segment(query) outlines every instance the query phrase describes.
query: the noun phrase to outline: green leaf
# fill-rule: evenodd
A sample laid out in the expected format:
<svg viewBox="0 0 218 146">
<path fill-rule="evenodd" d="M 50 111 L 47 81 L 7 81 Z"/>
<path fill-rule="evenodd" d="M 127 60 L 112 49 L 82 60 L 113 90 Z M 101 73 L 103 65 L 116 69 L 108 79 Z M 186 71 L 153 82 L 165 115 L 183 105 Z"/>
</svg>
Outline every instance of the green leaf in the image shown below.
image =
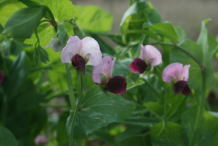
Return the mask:
<svg viewBox="0 0 218 146">
<path fill-rule="evenodd" d="M 157 116 L 159 118 L 163 115 L 163 111 L 164 111 L 161 105 L 157 102 L 148 102 L 143 105 L 150 110 L 150 112 Z"/>
<path fill-rule="evenodd" d="M 151 132 L 152 144 L 152 146 L 185 146 L 183 140 L 182 132 L 182 128 L 179 124 L 171 122 L 167 122 L 166 125 L 162 123 L 160 123 L 150 128 Z"/>
<path fill-rule="evenodd" d="M 10 16 L 5 24 L 3 34 L 13 37 L 18 38 L 30 38 L 35 28 L 38 24 L 40 20 L 41 20 L 45 13 L 45 9 L 42 7 L 31 7 L 27 8 L 23 8 L 17 11 Z"/>
<path fill-rule="evenodd" d="M 218 119 L 218 113 L 216 112 L 209 112 L 210 114 L 214 116 L 214 117 Z"/>
<path fill-rule="evenodd" d="M 213 113 L 209 112 L 204 111 L 206 112 L 204 112 L 204 117 L 209 128 L 212 133 L 213 137 L 213 145 L 218 145 L 218 130 L 217 132 L 218 126 L 218 115 L 216 118 L 214 115 L 214 111 Z M 217 116 L 217 113 L 216 114 Z"/>
<path fill-rule="evenodd" d="M 74 19 L 73 26 L 74 35 L 78 36 L 81 40 L 82 39 L 85 37 L 86 37 L 86 35 L 84 31 L 79 27 L 75 21 Z"/>
<path fill-rule="evenodd" d="M 49 59 L 47 51 L 40 46 L 39 45 L 38 50 L 40 55 L 40 59 L 43 63 L 47 64 L 48 61 L 49 63 Z"/>
<path fill-rule="evenodd" d="M 3 27 L 0 22 L 0 34 L 4 29 Z"/>
<path fill-rule="evenodd" d="M 3 146 L 18 146 L 18 143 L 14 136 L 9 130 L 4 127 L 0 127 L 0 145 Z"/>
<path fill-rule="evenodd" d="M 178 38 L 178 41 L 179 43 L 185 40 L 186 38 L 186 34 L 184 30 L 180 27 L 178 26 L 174 26 L 174 29 L 177 34 Z"/>
<path fill-rule="evenodd" d="M 201 69 L 197 63 L 190 57 L 186 54 L 179 50 L 180 49 L 174 48 L 170 53 L 170 62 L 179 62 L 183 64 L 183 65 L 187 65 L 190 64 L 191 66 L 189 70 L 189 76 L 188 83 L 192 88 L 197 89 L 201 89 L 202 86 Z M 207 57 L 203 54 L 202 50 L 203 48 L 194 42 L 190 40 L 185 40 L 179 45 L 184 48 L 197 58 L 199 61 L 203 63 L 204 57 Z M 213 76 L 212 71 L 211 73 L 212 68 L 211 66 L 212 62 L 211 58 L 207 58 L 209 57 L 205 58 L 208 60 L 205 65 L 207 69 L 206 70 L 206 79 L 208 84 L 211 84 L 213 80 Z"/>
<path fill-rule="evenodd" d="M 162 36 L 167 38 L 173 41 L 173 42 L 177 42 L 178 38 L 177 34 L 173 26 L 168 22 L 164 23 L 160 23 L 156 24 L 150 26 L 149 29 L 150 31 L 154 31 L 159 34 L 162 35 Z"/>
<path fill-rule="evenodd" d="M 110 31 L 110 30 L 112 26 L 112 22 L 113 18 L 111 14 L 108 12 L 98 7 L 94 6 L 84 6 L 76 5 L 75 8 L 78 15 L 76 21 L 79 26 L 84 30 L 86 31 L 99 32 L 106 32 Z"/>
<path fill-rule="evenodd" d="M 145 35 L 142 35 L 140 38 L 137 48 L 135 52 L 134 58 L 136 58 L 140 56 L 141 49 L 141 45 L 142 45 L 145 39 Z"/>
<path fill-rule="evenodd" d="M 105 142 L 106 143 L 111 145 L 115 145 L 114 138 L 114 137 L 107 132 L 102 130 L 99 130 L 95 131 L 89 136 L 96 139 L 99 139 Z"/>
<path fill-rule="evenodd" d="M 59 64 L 56 64 L 52 65 L 52 70 L 53 70 L 60 73 L 66 73 L 65 64 L 63 63 Z"/>
<path fill-rule="evenodd" d="M 16 11 L 22 8 L 26 7 L 24 4 L 16 0 L 7 0 L 6 2 L 6 0 L 0 3 L 0 13 L 5 15 L 0 15 L 1 24 L 4 26 L 6 22 L 9 17 L 10 16 Z"/>
<path fill-rule="evenodd" d="M 182 126 L 184 129 L 185 130 L 184 133 L 187 138 L 189 142 L 189 145 L 191 144 L 195 144 L 191 146 L 211 146 L 212 142 L 213 144 L 212 134 L 209 129 L 206 122 L 205 121 L 204 117 L 196 114 L 198 110 L 198 108 L 196 105 L 195 107 L 190 109 L 183 113 L 182 118 Z M 196 125 L 196 121 L 197 122 L 199 123 L 197 127 Z M 197 118 L 198 120 L 198 121 L 196 120 Z M 188 146 L 188 143 L 186 143 L 187 144 Z M 200 118 L 198 117 L 200 116 Z"/>
<path fill-rule="evenodd" d="M 77 113 L 74 135 L 76 139 L 80 139 L 80 138 L 84 137 L 95 130 L 99 128 L 107 126 L 110 123 L 116 122 L 120 122 L 122 121 L 129 116 L 134 109 L 134 105 L 130 102 L 122 98 L 124 97 L 110 93 L 108 93 L 108 94 L 110 98 L 107 97 L 101 90 L 99 86 L 95 85 L 93 85 L 84 95 L 82 98 L 81 110 Z M 68 133 L 70 132 L 72 119 L 72 114 L 69 115 L 67 127 Z M 77 135 L 78 131 L 79 133 L 83 133 L 86 135 Z"/>
</svg>

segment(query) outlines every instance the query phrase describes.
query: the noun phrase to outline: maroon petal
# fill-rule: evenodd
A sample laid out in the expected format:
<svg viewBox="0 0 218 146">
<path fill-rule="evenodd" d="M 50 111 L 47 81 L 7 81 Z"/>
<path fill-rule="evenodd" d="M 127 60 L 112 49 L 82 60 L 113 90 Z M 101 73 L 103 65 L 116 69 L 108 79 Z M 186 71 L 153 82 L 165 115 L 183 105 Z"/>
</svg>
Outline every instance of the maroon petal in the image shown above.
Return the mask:
<svg viewBox="0 0 218 146">
<path fill-rule="evenodd" d="M 0 85 L 2 83 L 5 76 L 6 75 L 2 72 L 0 72 Z"/>
<path fill-rule="evenodd" d="M 181 92 L 182 92 L 186 85 L 187 85 L 187 81 L 180 81 L 176 82 L 176 84 L 174 85 L 175 91 L 175 95 L 176 95 Z"/>
<path fill-rule="evenodd" d="M 106 86 L 107 89 L 111 92 L 115 94 L 123 94 L 126 90 L 127 83 L 126 82 L 126 78 L 125 78 L 121 76 L 116 76 L 112 78 L 108 81 L 108 82 Z"/>
<path fill-rule="evenodd" d="M 85 66 L 85 59 L 81 56 L 78 54 L 77 54 L 73 56 L 72 61 L 72 65 L 75 67 L 73 68 L 77 70 L 81 69 L 83 73 L 83 70 Z"/>
<path fill-rule="evenodd" d="M 191 91 L 188 85 L 188 83 L 183 90 L 183 92 L 182 90 L 183 95 L 187 96 L 192 93 L 191 92 Z"/>
<path fill-rule="evenodd" d="M 140 73 L 140 74 L 144 73 L 145 69 L 146 71 L 147 65 L 144 60 L 143 60 L 139 58 L 134 58 L 134 61 L 129 65 L 131 66 L 129 66 L 132 72 L 135 73 Z"/>
</svg>

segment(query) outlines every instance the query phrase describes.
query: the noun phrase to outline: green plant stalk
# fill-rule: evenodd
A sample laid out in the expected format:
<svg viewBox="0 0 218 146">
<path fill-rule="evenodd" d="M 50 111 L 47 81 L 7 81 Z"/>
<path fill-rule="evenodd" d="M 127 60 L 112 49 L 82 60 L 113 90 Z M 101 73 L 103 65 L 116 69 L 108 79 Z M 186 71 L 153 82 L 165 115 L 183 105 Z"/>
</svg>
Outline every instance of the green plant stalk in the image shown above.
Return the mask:
<svg viewBox="0 0 218 146">
<path fill-rule="evenodd" d="M 194 141 L 193 140 L 197 131 L 196 131 L 199 126 L 200 122 L 200 118 L 202 118 L 204 110 L 205 101 L 206 93 L 206 67 L 193 55 L 185 49 L 182 47 L 175 44 L 166 43 L 162 42 L 158 42 L 158 44 L 166 45 L 171 46 L 173 46 L 179 49 L 185 53 L 189 56 L 198 64 L 201 69 L 202 75 L 202 92 L 201 96 L 202 95 L 198 100 L 199 104 L 198 109 L 196 120 L 193 134 L 190 141 L 189 146 L 193 146 L 194 145 Z"/>
<path fill-rule="evenodd" d="M 65 64 L 66 74 L 68 88 L 69 94 L 70 104 L 72 109 L 74 110 L 76 107 L 75 98 L 74 94 L 72 80 L 71 73 L 69 70 L 67 73 L 67 71 L 69 67 L 69 65 L 67 64 Z"/>
<path fill-rule="evenodd" d="M 76 109 L 74 111 L 72 125 L 70 136 L 69 142 L 69 146 L 72 146 L 73 145 L 73 141 L 74 127 L 76 119 L 77 114 L 81 104 L 81 100 L 83 95 L 83 87 L 82 72 L 79 77 L 79 90 L 77 102 Z"/>
</svg>

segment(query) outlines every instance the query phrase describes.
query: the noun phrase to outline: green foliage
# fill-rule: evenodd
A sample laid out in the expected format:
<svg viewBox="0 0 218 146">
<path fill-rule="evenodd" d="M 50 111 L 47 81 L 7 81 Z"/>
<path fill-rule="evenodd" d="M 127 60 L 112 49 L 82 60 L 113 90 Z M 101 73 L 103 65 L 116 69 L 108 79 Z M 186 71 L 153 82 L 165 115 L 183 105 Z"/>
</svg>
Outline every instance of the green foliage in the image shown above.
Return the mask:
<svg viewBox="0 0 218 146">
<path fill-rule="evenodd" d="M 110 13 L 98 7 L 94 6 L 83 6 L 77 5 L 76 4 L 75 9 L 77 13 L 77 17 L 76 21 L 79 26 L 84 30 L 86 31 L 97 32 L 106 32 L 110 31 L 112 24 L 113 17 L 112 16 Z"/>
<path fill-rule="evenodd" d="M 97 85 L 93 85 L 93 87 L 89 89 L 89 91 L 84 94 L 82 101 L 81 108 L 78 113 L 77 115 L 74 133 L 76 139 L 80 139 L 85 137 L 96 129 L 107 126 L 110 123 L 116 122 L 120 122 L 124 119 L 128 117 L 134 109 L 134 105 L 130 102 L 126 100 L 123 99 L 123 97 L 109 93 L 108 94 L 110 98 L 107 97 L 101 90 Z M 68 116 L 67 126 L 68 134 L 70 130 L 72 125 L 71 126 L 72 115 L 70 114 L 69 118 Z"/>
<path fill-rule="evenodd" d="M 27 8 L 24 8 L 17 11 L 10 16 L 5 24 L 3 34 L 13 37 L 18 38 L 30 38 L 35 28 L 38 24 L 40 20 L 41 20 L 45 13 L 45 9 L 42 7 L 31 7 Z M 29 31 L 26 31 L 27 30 Z"/>
<path fill-rule="evenodd" d="M 17 141 L 14 136 L 8 129 L 4 127 L 0 127 L 0 145 L 5 146 L 13 146 L 11 145 L 15 146 L 19 146 L 18 145 Z"/>
</svg>

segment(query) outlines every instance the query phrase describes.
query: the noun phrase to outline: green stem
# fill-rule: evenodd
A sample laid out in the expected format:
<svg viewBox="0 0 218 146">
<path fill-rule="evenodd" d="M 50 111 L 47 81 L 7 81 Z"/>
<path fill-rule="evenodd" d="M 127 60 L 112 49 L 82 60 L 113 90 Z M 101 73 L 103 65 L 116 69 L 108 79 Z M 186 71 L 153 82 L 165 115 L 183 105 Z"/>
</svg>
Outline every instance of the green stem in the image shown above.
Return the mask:
<svg viewBox="0 0 218 146">
<path fill-rule="evenodd" d="M 52 12 L 51 11 L 46 5 L 45 8 L 49 14 L 51 18 L 51 22 L 53 25 L 56 32 L 57 32 L 57 25 L 55 21 L 55 19 Z"/>
<path fill-rule="evenodd" d="M 82 73 L 80 73 L 79 78 L 79 90 L 77 103 L 76 108 L 74 111 L 72 125 L 70 137 L 69 144 L 69 146 L 72 146 L 73 144 L 73 140 L 74 128 L 77 114 L 81 104 L 81 100 L 83 95 L 83 86 Z"/>
<path fill-rule="evenodd" d="M 71 73 L 69 70 L 67 73 L 67 71 L 69 67 L 69 65 L 67 64 L 65 64 L 66 74 L 67 82 L 68 86 L 69 96 L 71 107 L 73 110 L 74 110 L 76 106 L 75 102 L 75 98 L 74 93 L 72 81 Z"/>
</svg>

